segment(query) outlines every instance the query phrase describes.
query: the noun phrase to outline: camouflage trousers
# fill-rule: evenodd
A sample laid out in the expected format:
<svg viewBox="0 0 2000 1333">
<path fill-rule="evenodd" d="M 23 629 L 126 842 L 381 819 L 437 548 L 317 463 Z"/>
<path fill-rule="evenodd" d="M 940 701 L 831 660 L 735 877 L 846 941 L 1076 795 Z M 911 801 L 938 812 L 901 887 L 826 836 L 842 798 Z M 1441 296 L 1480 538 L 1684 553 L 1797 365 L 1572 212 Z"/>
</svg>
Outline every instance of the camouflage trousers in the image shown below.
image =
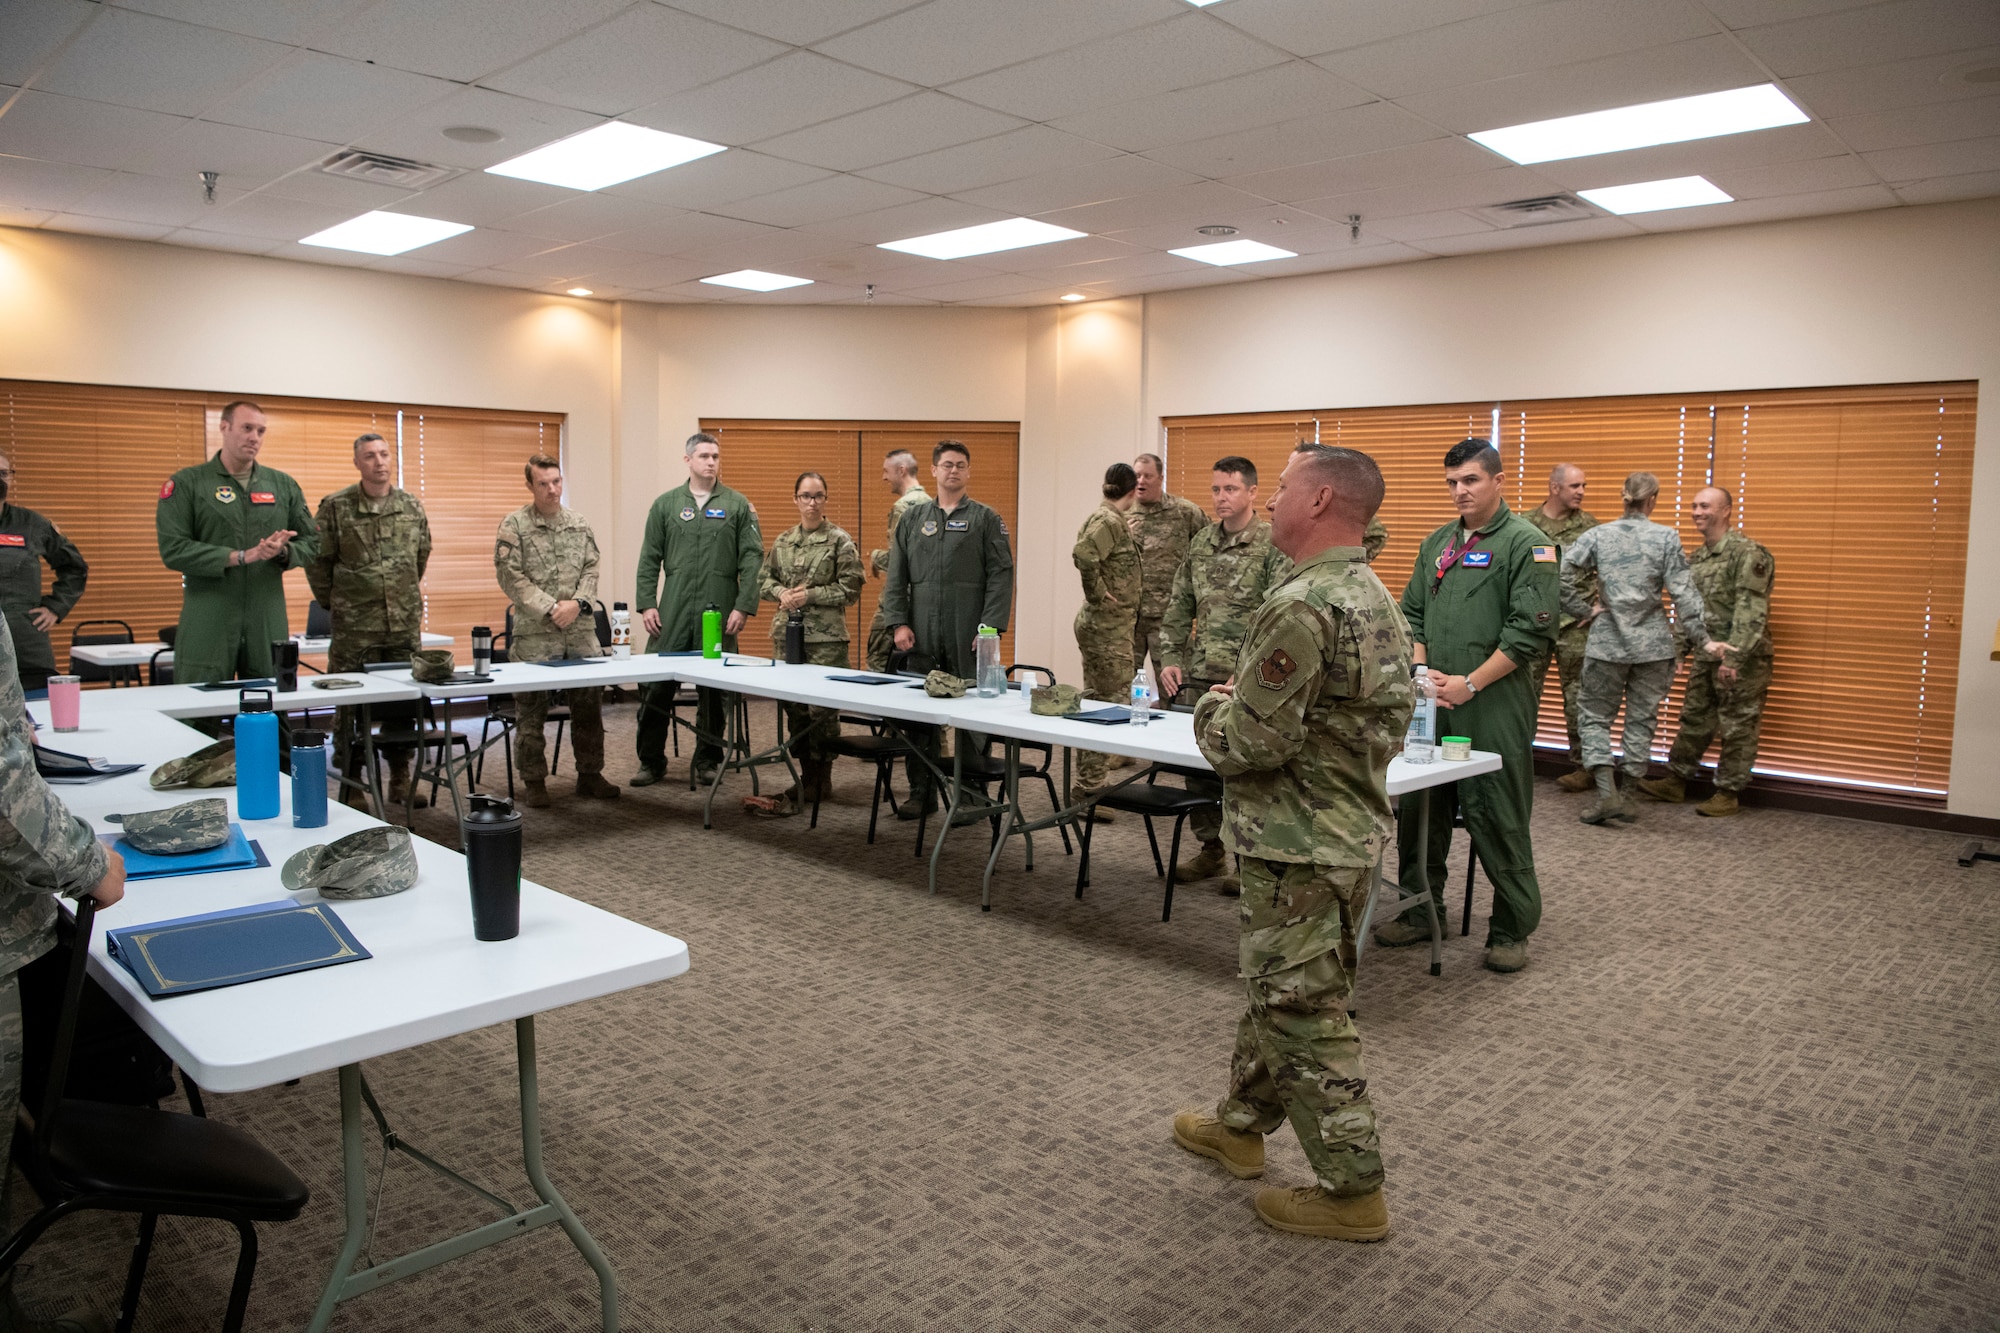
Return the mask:
<svg viewBox="0 0 2000 1333">
<path fill-rule="evenodd" d="M 11 1119 L 19 1103 L 24 1055 L 24 1025 L 17 972 L 9 972 L 0 977 L 0 1106 Z M 12 1168 L 9 1162 L 0 1173 L 0 1219 L 9 1218 Z M 4 1292 L 11 1281 L 11 1275 L 0 1278 L 0 1292 Z"/>
<path fill-rule="evenodd" d="M 604 766 L 604 732 L 601 710 L 602 687 L 587 687 L 560 692 L 570 711 L 570 730 L 576 773 L 579 777 L 602 773 Z M 519 772 L 524 781 L 543 782 L 548 776 L 546 727 L 551 698 L 558 692 L 540 691 L 516 694 L 517 723 L 516 756 Z"/>
<path fill-rule="evenodd" d="M 1084 691 L 1087 698 L 1111 703 L 1128 702 L 1132 679 L 1136 671 L 1131 639 L 1123 624 L 1114 623 L 1108 626 L 1092 617 L 1091 609 L 1087 607 L 1078 614 L 1074 625 L 1083 666 Z M 1083 789 L 1097 789 L 1105 784 L 1109 757 L 1101 752 L 1077 750 L 1075 754 L 1075 783 Z"/>
<path fill-rule="evenodd" d="M 1701 758 L 1720 733 L 1720 751 L 1716 768 L 1717 790 L 1738 793 L 1749 783 L 1759 743 L 1762 713 L 1772 674 L 1772 656 L 1766 653 L 1745 661 L 1733 686 L 1721 684 L 1717 674 L 1718 663 L 1705 656 L 1696 659 L 1692 667 L 1669 763 L 1671 771 L 1685 781 L 1699 776 Z"/>
<path fill-rule="evenodd" d="M 1540 659 L 1536 666 L 1536 692 L 1538 701 L 1543 695 L 1546 680 L 1551 664 L 1556 667 L 1562 698 L 1571 764 L 1582 765 L 1578 708 L 1579 689 L 1589 629 L 1589 625 L 1578 625 L 1559 631 L 1553 653 Z"/>
<path fill-rule="evenodd" d="M 1353 986 L 1356 931 L 1372 880 L 1372 869 L 1281 863 L 1246 857 L 1241 864 L 1240 922 L 1244 938 L 1240 957 L 1249 1002 L 1238 1027 L 1227 1096 L 1218 1104 L 1217 1117 L 1232 1129 L 1268 1134 L 1289 1119 L 1319 1184 L 1336 1197 L 1362 1195 L 1380 1188 L 1384 1177 L 1374 1113 L 1369 1099 L 1358 1034 L 1347 1009 Z M 1293 918 L 1303 905 L 1337 917 L 1337 930 L 1320 933 L 1338 942 L 1295 965 L 1260 971 L 1270 963 L 1290 960 L 1261 958 L 1255 939 L 1262 921 Z"/>
<path fill-rule="evenodd" d="M 865 647 L 865 661 L 867 670 L 878 673 L 887 672 L 890 654 L 894 651 L 893 629 L 887 622 L 879 604 L 868 630 Z"/>
<path fill-rule="evenodd" d="M 809 761 L 828 756 L 823 753 L 824 747 L 840 735 L 839 709 L 787 702 L 784 706 L 787 732 L 791 740 L 793 759 L 801 761 Z M 849 644 L 844 641 L 810 642 L 806 644 L 806 662 L 817 665 L 843 667 L 849 666 Z M 781 640 L 773 645 L 774 656 L 783 661 L 783 645 Z"/>
<path fill-rule="evenodd" d="M 1622 770 L 1630 776 L 1643 777 L 1650 763 L 1659 710 L 1671 687 L 1677 669 L 1676 659 L 1634 663 L 1612 662 L 1592 657 L 1585 659 L 1579 703 L 1579 723 L 1583 767 L 1592 769 L 1613 764 L 1609 730 L 1622 702 L 1624 709 Z"/>
<path fill-rule="evenodd" d="M 420 645 L 420 637 L 414 634 L 405 638 L 389 636 L 348 639 L 336 634 L 329 645 L 327 663 L 329 673 L 354 673 L 371 663 L 408 660 Z M 360 775 L 362 758 L 356 741 L 360 735 L 361 709 L 352 705 L 337 707 L 334 731 L 334 770 L 351 778 Z M 383 754 L 394 784 L 400 785 L 406 780 L 410 764 L 410 751 L 404 750 Z"/>
</svg>

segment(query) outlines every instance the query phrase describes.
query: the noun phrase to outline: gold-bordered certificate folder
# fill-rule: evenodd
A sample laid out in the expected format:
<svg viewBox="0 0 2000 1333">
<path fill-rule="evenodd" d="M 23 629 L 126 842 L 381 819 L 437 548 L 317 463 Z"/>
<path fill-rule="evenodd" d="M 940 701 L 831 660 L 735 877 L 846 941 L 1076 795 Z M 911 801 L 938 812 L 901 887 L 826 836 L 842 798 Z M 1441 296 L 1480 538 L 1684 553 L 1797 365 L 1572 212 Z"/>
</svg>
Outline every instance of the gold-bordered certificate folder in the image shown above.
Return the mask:
<svg viewBox="0 0 2000 1333">
<path fill-rule="evenodd" d="M 107 951 L 131 972 L 151 997 L 158 998 L 241 984 L 275 976 L 371 958 L 328 903 L 301 904 L 286 900 L 107 931 Z"/>
</svg>

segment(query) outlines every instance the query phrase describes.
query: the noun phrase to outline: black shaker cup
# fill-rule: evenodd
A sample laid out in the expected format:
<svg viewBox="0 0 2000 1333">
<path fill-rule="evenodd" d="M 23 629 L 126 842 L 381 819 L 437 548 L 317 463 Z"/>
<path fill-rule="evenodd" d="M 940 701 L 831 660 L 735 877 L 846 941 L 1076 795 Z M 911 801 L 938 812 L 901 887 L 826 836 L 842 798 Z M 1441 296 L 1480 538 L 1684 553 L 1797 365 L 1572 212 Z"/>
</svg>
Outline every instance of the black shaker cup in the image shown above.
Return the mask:
<svg viewBox="0 0 2000 1333">
<path fill-rule="evenodd" d="M 469 809 L 460 822 L 470 890 L 475 939 L 482 941 L 500 941 L 515 938 L 519 933 L 521 868 L 524 820 L 509 799 L 476 793 L 469 798 Z"/>
</svg>

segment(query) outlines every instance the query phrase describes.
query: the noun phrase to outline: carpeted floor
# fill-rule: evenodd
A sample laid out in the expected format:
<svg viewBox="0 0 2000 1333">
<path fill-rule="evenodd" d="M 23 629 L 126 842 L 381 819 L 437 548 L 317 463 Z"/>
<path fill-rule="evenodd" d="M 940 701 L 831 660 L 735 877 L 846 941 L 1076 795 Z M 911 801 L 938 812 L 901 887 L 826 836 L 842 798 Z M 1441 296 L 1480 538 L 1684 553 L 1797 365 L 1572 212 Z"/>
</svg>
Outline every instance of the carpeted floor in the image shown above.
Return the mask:
<svg viewBox="0 0 2000 1333">
<path fill-rule="evenodd" d="M 1216 1100 L 1241 999 L 1233 971 L 1234 903 L 1188 885 L 1167 925 L 1136 823 L 1099 829 L 1091 891 L 1073 900 L 1074 861 L 1045 837 L 1033 873 L 1007 855 L 989 916 L 978 911 L 979 829 L 954 834 L 940 895 L 928 896 L 904 823 L 865 846 L 867 776 L 848 764 L 819 828 L 749 820 L 728 800 L 708 833 L 684 784 L 629 791 L 616 805 L 574 799 L 565 758 L 554 810 L 528 813 L 531 877 L 688 940 L 694 968 L 679 980 L 545 1015 L 539 1029 L 549 1168 L 619 1269 L 629 1330 L 1683 1330 L 1956 1330 L 2000 1327 L 2000 865 L 1958 869 L 1955 837 L 1760 809 L 1720 822 L 1657 806 L 1629 830 L 1580 826 L 1580 798 L 1541 784 L 1534 832 L 1547 911 L 1526 973 L 1504 978 L 1478 968 L 1480 933 L 1456 935 L 1463 852 L 1454 858 L 1452 935 L 1442 979 L 1429 977 L 1422 949 L 1369 952 L 1357 993 L 1395 1228 L 1384 1245 L 1350 1246 L 1269 1232 L 1249 1208 L 1254 1187 L 1172 1146 L 1170 1114 Z M 559 1233 L 546 1231 L 355 1300 L 335 1328 L 417 1332 L 596 1328 L 595 1278 Z M 502 1026 L 370 1062 L 369 1079 L 408 1139 L 518 1199 L 529 1193 L 517 1159 L 511 1031 Z M 210 1113 L 251 1130 L 310 1180 L 315 1199 L 298 1223 L 265 1227 L 251 1328 L 302 1327 L 340 1240 L 336 1076 L 290 1086 L 209 1099 Z M 220 1319 L 235 1244 L 222 1224 L 163 1222 L 140 1328 L 205 1331 Z M 113 1308 L 131 1224 L 92 1215 L 66 1222 L 35 1252 L 21 1286 L 32 1308 L 80 1295 Z M 373 1252 L 379 1259 L 424 1244 L 476 1209 L 409 1161 L 390 1163 Z M 1309 1183 L 1295 1140 L 1272 1136 L 1269 1182 Z M 631 774 L 629 705 L 609 710 L 613 779 Z M 426 814 L 419 829 L 448 839 L 447 821 Z"/>
</svg>

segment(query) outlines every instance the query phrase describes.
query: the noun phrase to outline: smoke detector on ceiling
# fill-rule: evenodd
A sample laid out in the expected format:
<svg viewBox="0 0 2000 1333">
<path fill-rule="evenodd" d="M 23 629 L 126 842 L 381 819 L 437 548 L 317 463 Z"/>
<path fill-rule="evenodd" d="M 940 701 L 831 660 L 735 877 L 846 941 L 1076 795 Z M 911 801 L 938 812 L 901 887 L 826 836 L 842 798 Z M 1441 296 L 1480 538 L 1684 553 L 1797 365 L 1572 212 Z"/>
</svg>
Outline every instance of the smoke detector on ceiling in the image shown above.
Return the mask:
<svg viewBox="0 0 2000 1333">
<path fill-rule="evenodd" d="M 318 170 L 326 174 L 409 190 L 425 189 L 463 173 L 459 168 L 431 164 L 363 150 L 343 150 L 322 162 Z"/>
<path fill-rule="evenodd" d="M 1206 236 L 1217 237 L 1232 236 L 1238 234 L 1238 229 L 1233 226 L 1218 224 L 1199 226 L 1196 233 Z"/>
<path fill-rule="evenodd" d="M 1498 227 L 1513 228 L 1588 219 L 1604 215 L 1569 193 L 1513 201 L 1471 210 L 1473 215 Z"/>
</svg>

